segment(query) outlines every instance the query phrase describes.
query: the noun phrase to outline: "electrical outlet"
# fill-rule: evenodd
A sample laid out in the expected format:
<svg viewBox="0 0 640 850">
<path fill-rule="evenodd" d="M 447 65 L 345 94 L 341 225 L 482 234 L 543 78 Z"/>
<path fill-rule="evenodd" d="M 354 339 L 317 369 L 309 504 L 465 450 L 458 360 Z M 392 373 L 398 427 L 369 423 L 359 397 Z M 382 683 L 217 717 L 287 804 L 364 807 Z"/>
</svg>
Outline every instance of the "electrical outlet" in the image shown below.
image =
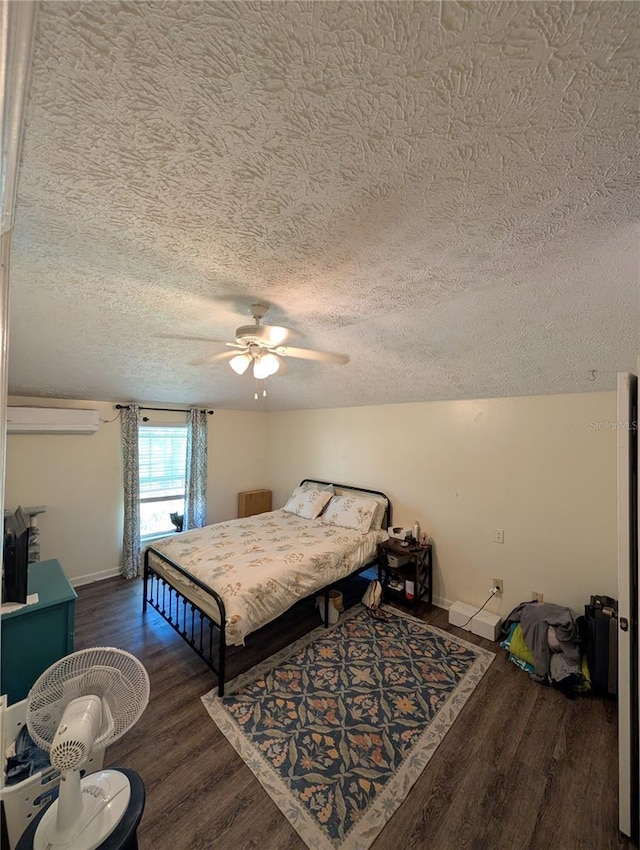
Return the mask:
<svg viewBox="0 0 640 850">
<path fill-rule="evenodd" d="M 497 587 L 498 589 L 497 593 L 502 594 L 503 592 L 503 580 L 494 578 L 492 580 L 492 587 Z"/>
<path fill-rule="evenodd" d="M 502 529 L 495 529 L 494 538 L 494 542 L 499 544 L 503 544 L 504 542 L 504 530 Z"/>
<path fill-rule="evenodd" d="M 543 593 L 533 592 L 532 592 L 531 596 L 531 600 L 540 603 L 544 602 L 543 601 Z"/>
</svg>

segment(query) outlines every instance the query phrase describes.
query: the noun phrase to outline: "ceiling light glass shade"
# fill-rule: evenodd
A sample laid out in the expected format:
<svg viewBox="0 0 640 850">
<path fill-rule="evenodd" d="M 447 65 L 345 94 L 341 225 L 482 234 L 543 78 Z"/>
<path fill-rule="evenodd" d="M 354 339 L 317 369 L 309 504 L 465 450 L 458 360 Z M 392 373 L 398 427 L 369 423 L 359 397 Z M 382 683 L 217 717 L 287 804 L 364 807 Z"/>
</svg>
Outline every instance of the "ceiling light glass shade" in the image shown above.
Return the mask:
<svg viewBox="0 0 640 850">
<path fill-rule="evenodd" d="M 269 326 L 269 345 L 278 345 L 285 341 L 288 335 L 288 329 L 282 327 L 276 326 Z"/>
<path fill-rule="evenodd" d="M 230 366 L 237 374 L 241 375 L 245 373 L 249 366 L 252 359 L 248 354 L 244 353 L 233 357 L 230 361 Z"/>
<path fill-rule="evenodd" d="M 279 370 L 280 366 L 278 358 L 271 353 L 264 354 L 254 362 L 253 374 L 256 379 L 264 379 L 274 374 Z"/>
</svg>

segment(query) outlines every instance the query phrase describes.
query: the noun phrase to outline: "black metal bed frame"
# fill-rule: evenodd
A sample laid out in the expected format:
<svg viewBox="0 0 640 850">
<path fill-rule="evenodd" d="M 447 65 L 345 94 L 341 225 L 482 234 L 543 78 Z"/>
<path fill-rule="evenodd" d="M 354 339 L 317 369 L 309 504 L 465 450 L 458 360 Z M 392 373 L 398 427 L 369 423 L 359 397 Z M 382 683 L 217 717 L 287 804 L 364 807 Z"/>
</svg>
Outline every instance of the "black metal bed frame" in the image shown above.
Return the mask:
<svg viewBox="0 0 640 850">
<path fill-rule="evenodd" d="M 218 693 L 220 697 L 224 696 L 226 664 L 226 615 L 224 603 L 220 595 L 167 556 L 152 547 L 147 547 L 144 554 L 143 593 L 143 614 L 149 604 L 164 618 L 218 677 Z M 206 613 L 170 583 L 168 579 L 156 572 L 150 561 L 151 554 L 175 570 L 206 593 L 217 605 L 219 622 Z M 391 525 L 392 512 L 391 503 L 387 495 L 380 491 L 312 479 L 303 479 L 302 483 L 314 483 L 323 486 L 331 484 L 336 488 L 382 496 L 387 502 L 387 507 L 383 520 L 382 529 Z M 323 588 L 325 599 L 324 625 L 328 628 L 329 592 L 333 582 Z M 351 572 L 350 577 L 371 568 L 377 562 L 375 558 Z"/>
</svg>

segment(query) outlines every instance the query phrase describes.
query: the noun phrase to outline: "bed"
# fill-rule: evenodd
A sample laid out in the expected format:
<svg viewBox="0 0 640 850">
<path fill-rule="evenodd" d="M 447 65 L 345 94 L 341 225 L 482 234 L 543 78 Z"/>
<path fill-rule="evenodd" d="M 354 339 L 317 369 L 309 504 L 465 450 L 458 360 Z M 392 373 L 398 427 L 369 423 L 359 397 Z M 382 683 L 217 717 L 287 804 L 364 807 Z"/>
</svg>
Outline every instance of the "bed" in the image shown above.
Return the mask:
<svg viewBox="0 0 640 850">
<path fill-rule="evenodd" d="M 327 625 L 329 589 L 337 581 L 367 569 L 375 563 L 378 544 L 387 538 L 386 530 L 391 522 L 391 505 L 387 495 L 378 491 L 304 478 L 283 509 L 195 529 L 154 541 L 144 552 L 143 612 L 151 604 L 218 676 L 218 694 L 224 695 L 227 646 L 243 646 L 248 635 L 280 616 L 301 599 L 325 593 L 325 625 Z"/>
</svg>

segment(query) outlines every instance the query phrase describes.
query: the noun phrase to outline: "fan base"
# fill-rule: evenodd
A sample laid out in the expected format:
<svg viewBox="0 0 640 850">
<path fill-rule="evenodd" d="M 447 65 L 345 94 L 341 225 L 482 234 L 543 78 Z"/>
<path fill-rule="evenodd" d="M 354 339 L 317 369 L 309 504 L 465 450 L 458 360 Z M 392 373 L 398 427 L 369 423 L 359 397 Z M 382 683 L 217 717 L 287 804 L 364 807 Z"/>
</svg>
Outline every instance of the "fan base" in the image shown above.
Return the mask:
<svg viewBox="0 0 640 850">
<path fill-rule="evenodd" d="M 117 770 L 108 770 L 86 776 L 80 783 L 81 793 L 81 809 L 77 819 L 70 828 L 63 830 L 58 827 L 58 800 L 54 802 L 44 814 L 35 834 L 33 845 L 33 850 L 95 850 L 116 828 L 127 810 L 131 796 L 131 788 L 128 778 Z"/>
</svg>

